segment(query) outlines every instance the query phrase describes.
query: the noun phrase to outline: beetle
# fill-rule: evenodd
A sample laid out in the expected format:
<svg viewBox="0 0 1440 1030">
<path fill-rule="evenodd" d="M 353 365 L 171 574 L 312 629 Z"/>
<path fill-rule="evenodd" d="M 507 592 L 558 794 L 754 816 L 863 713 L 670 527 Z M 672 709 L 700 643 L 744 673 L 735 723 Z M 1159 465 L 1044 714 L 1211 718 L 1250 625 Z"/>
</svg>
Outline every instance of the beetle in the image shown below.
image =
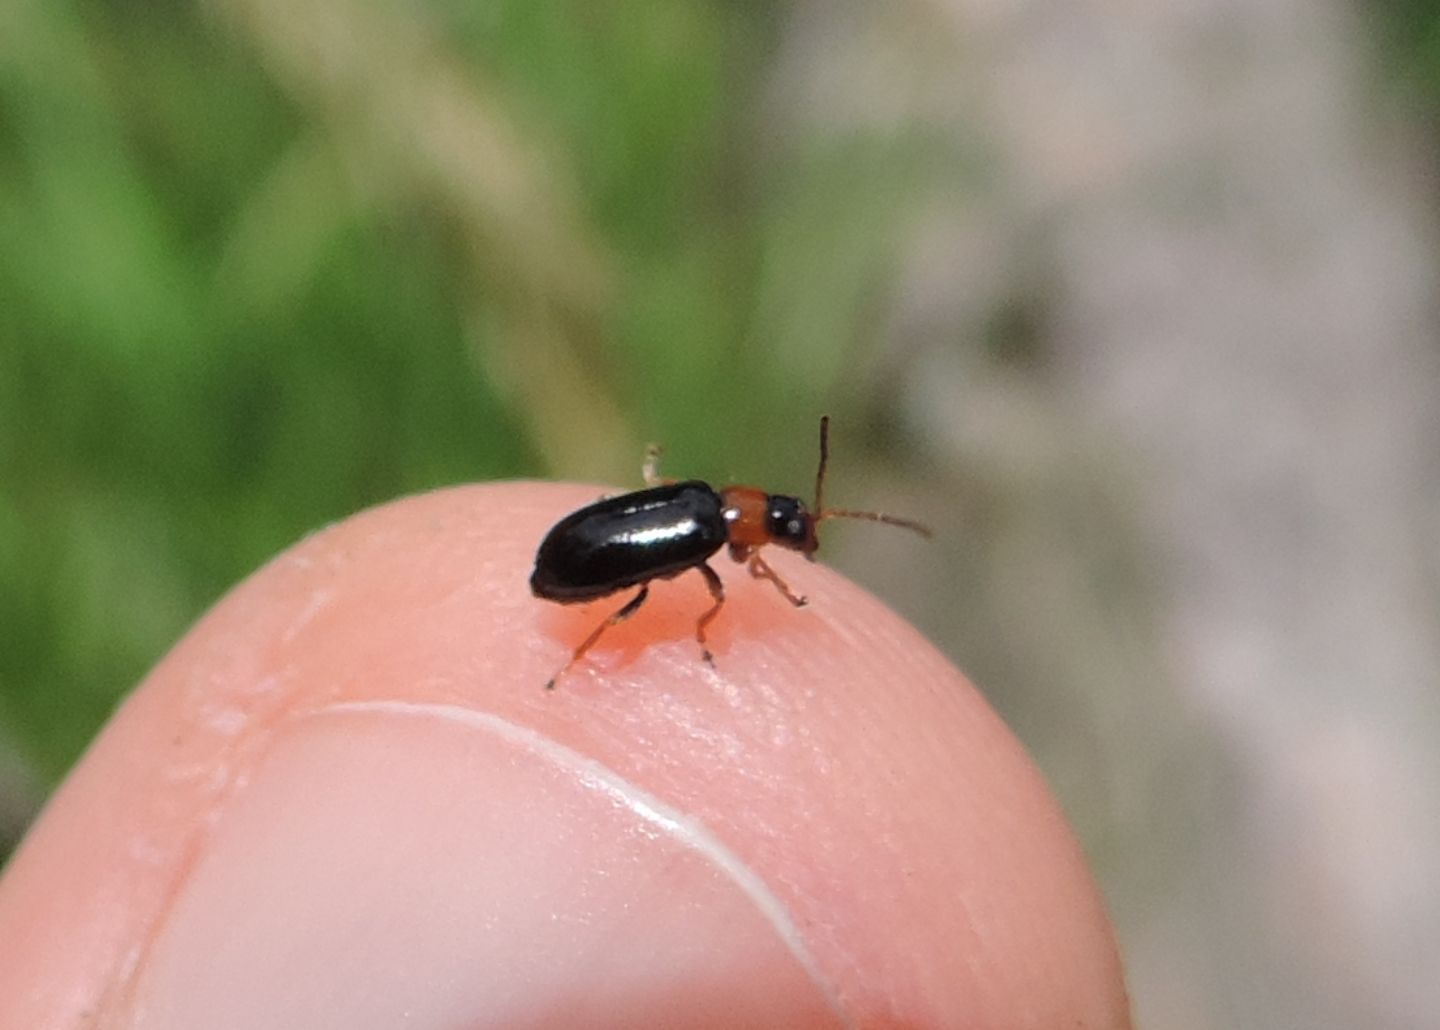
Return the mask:
<svg viewBox="0 0 1440 1030">
<path fill-rule="evenodd" d="M 807 604 L 761 557 L 759 549 L 770 544 L 799 552 L 813 562 L 818 545 L 818 524 L 833 517 L 861 519 L 899 526 L 928 537 L 931 531 L 921 523 L 883 513 L 823 507 L 823 491 L 828 459 L 828 415 L 820 420 L 820 449 L 813 508 L 807 508 L 800 498 L 737 485 L 716 490 L 701 480 L 672 481 L 657 476 L 659 448 L 648 448 L 643 470 L 646 489 L 600 500 L 561 519 L 548 532 L 539 547 L 529 587 L 537 598 L 567 604 L 589 602 L 635 586 L 639 591 L 593 630 L 574 650 L 567 663 L 546 683 L 547 690 L 598 641 L 606 630 L 634 615 L 646 601 L 652 580 L 673 578 L 693 568 L 704 578 L 714 603 L 697 620 L 695 634 L 704 660 L 713 667 L 714 659 L 706 644 L 706 629 L 726 602 L 723 582 L 708 560 L 726 546 L 731 560 L 745 564 L 752 577 L 770 581 L 795 608 Z"/>
</svg>

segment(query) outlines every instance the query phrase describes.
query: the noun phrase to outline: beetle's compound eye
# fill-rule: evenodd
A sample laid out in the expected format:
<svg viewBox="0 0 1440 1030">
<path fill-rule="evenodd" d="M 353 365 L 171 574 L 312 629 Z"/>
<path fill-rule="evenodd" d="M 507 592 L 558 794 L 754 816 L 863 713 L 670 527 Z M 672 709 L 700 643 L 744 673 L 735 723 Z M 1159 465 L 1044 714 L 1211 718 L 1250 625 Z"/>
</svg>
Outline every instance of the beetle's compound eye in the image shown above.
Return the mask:
<svg viewBox="0 0 1440 1030">
<path fill-rule="evenodd" d="M 794 549 L 805 550 L 809 538 L 811 519 L 802 502 L 795 498 L 782 495 L 770 495 L 768 499 L 766 530 L 772 541 L 776 544 Z"/>
</svg>

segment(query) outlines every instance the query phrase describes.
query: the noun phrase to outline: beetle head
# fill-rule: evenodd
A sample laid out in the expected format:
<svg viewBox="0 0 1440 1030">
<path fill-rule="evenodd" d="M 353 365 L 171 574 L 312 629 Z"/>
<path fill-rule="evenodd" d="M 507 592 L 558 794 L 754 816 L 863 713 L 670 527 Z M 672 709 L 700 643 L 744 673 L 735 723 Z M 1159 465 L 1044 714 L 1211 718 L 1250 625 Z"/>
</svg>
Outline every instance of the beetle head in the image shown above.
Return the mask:
<svg viewBox="0 0 1440 1030">
<path fill-rule="evenodd" d="M 767 499 L 766 530 L 770 542 L 788 549 L 799 551 L 812 560 L 818 545 L 816 530 L 817 519 L 807 510 L 803 502 L 797 498 L 785 495 L 769 495 Z"/>
</svg>

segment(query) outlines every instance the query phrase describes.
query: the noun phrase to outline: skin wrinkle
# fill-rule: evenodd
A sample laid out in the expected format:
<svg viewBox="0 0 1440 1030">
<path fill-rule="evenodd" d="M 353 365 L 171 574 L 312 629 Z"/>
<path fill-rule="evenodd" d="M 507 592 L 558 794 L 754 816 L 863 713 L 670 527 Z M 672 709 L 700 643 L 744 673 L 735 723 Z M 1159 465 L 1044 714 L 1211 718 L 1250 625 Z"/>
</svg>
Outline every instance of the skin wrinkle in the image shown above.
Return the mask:
<svg viewBox="0 0 1440 1030">
<path fill-rule="evenodd" d="M 378 713 L 401 718 L 433 718 L 485 732 L 575 775 L 580 783 L 607 796 L 673 840 L 706 859 L 750 900 L 822 993 L 836 1016 L 846 1028 L 856 1025 L 840 1006 L 836 989 L 821 972 L 790 913 L 759 875 L 697 820 L 684 815 L 595 760 L 577 752 L 536 731 L 490 713 L 455 705 L 394 701 L 357 701 L 333 704 L 307 713 L 308 719 L 346 713 Z"/>
</svg>

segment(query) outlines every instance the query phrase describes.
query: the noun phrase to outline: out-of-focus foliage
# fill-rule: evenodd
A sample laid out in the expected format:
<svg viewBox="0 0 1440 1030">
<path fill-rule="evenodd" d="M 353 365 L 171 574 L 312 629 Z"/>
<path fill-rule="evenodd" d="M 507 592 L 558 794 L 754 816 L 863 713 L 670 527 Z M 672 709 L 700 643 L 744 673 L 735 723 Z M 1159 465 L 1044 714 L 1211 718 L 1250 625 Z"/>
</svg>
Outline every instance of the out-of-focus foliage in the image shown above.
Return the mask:
<svg viewBox="0 0 1440 1030">
<path fill-rule="evenodd" d="M 814 419 L 823 406 L 863 399 L 866 349 L 885 293 L 895 241 L 947 156 L 913 130 L 811 129 L 767 106 L 784 6 L 672 0 L 601 5 L 583 2 L 413 3 L 18 3 L 0 16 L 0 723 L 45 780 L 61 774 L 119 698 L 212 600 L 302 533 L 392 496 L 452 482 L 532 473 L 631 479 L 638 442 L 659 435 L 688 468 L 804 483 Z M 799 433 L 806 446 L 768 451 L 753 441 Z"/>
<path fill-rule="evenodd" d="M 1381 0 L 1376 4 L 1360 7 L 1361 12 L 1371 20 L 1380 54 L 1385 66 L 1386 77 L 1392 80 L 1408 81 L 1414 87 L 1413 94 L 1433 111 L 1440 109 L 1440 4 L 1433 0 Z"/>
</svg>

